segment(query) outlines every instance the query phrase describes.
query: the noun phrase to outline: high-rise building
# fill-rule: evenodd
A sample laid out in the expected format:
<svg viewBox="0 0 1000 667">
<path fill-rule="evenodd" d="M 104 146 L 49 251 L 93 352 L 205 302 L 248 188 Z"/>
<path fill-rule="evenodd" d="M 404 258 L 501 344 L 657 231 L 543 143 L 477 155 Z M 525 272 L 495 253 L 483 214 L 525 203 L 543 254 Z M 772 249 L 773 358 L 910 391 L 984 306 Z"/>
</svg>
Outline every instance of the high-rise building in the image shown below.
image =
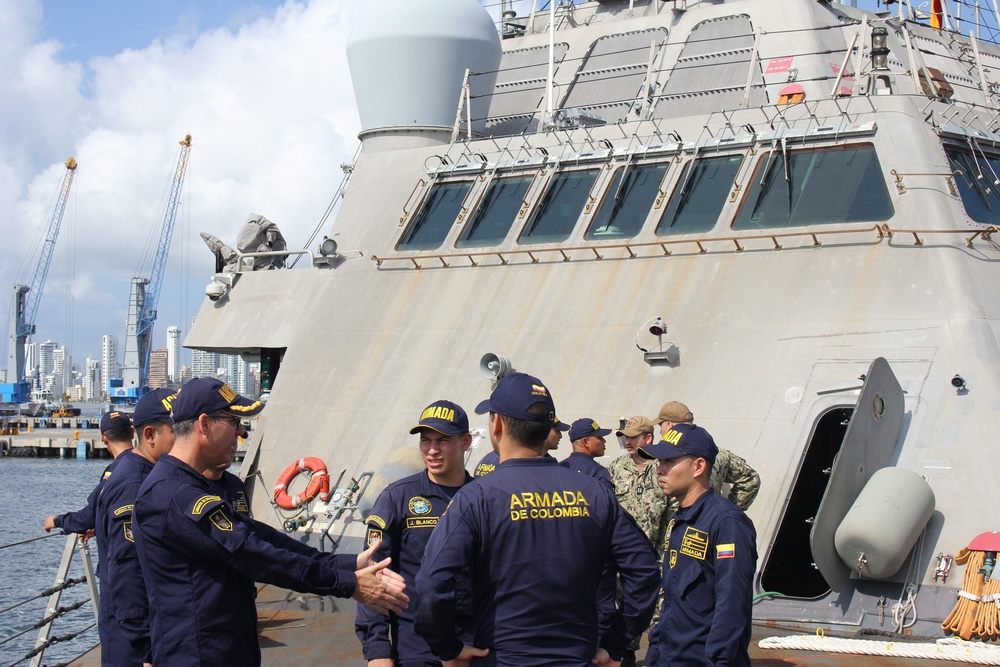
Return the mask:
<svg viewBox="0 0 1000 667">
<path fill-rule="evenodd" d="M 168 365 L 168 350 L 164 347 L 151 350 L 150 355 L 147 380 L 149 388 L 153 389 L 160 388 L 166 388 L 168 384 L 167 363 Z"/>
<path fill-rule="evenodd" d="M 223 378 L 230 387 L 239 394 L 247 394 L 247 382 L 248 378 L 247 363 L 238 355 L 219 355 L 219 365 L 223 372 Z"/>
<path fill-rule="evenodd" d="M 69 388 L 73 385 L 72 361 L 70 353 L 65 346 L 59 346 L 52 350 L 51 392 L 54 400 L 61 401 Z"/>
<path fill-rule="evenodd" d="M 177 325 L 172 325 L 167 328 L 167 377 L 169 382 L 176 385 L 179 379 L 180 361 L 180 329 Z"/>
<path fill-rule="evenodd" d="M 185 366 L 181 366 L 177 383 L 178 387 L 190 380 L 194 377 L 192 367 L 188 365 L 183 365 Z"/>
<path fill-rule="evenodd" d="M 47 341 L 39 345 L 39 373 L 44 376 L 52 373 L 54 369 L 54 353 L 58 345 L 52 341 Z"/>
<path fill-rule="evenodd" d="M 86 358 L 85 371 L 82 381 L 84 389 L 84 400 L 92 401 L 101 399 L 104 395 L 101 371 L 101 364 L 99 360 Z"/>
<path fill-rule="evenodd" d="M 219 355 L 214 352 L 210 352 L 202 350 L 192 350 L 192 377 L 215 377 L 219 364 Z"/>
<path fill-rule="evenodd" d="M 108 383 L 111 379 L 120 378 L 121 372 L 119 362 L 119 341 L 117 336 L 111 335 L 104 335 L 102 338 L 102 388 L 107 394 Z"/>
</svg>

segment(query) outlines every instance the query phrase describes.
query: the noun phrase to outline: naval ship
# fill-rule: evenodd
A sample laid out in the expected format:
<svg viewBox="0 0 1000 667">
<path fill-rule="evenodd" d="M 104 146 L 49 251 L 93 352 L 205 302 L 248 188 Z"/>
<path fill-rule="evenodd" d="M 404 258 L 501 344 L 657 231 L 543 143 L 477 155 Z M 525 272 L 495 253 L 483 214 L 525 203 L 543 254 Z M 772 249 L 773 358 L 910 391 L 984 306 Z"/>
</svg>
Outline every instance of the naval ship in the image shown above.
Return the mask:
<svg viewBox="0 0 1000 667">
<path fill-rule="evenodd" d="M 965 547 L 995 560 L 1000 459 L 1000 250 L 992 236 L 1000 222 L 1000 51 L 983 16 L 993 8 L 956 2 L 888 3 L 880 13 L 826 0 L 611 0 L 536 2 L 485 9 L 474 0 L 368 0 L 346 46 L 362 127 L 357 158 L 345 165 L 337 215 L 318 246 L 280 251 L 290 268 L 254 271 L 252 252 L 214 274 L 185 346 L 260 360 L 269 402 L 254 427 L 244 468 L 255 516 L 329 550 L 359 550 L 366 508 L 386 484 L 421 467 L 409 427 L 425 405 L 444 397 L 471 409 L 511 367 L 538 376 L 551 388 L 562 421 L 586 416 L 615 427 L 624 415 L 654 415 L 667 400 L 684 401 L 720 446 L 744 457 L 761 475 L 761 491 L 748 512 L 759 535 L 754 618 L 762 632 L 850 638 L 940 638 L 963 584 Z M 273 503 L 272 488 L 286 466 L 316 456 L 331 470 L 333 499 L 286 511 Z M 348 614 L 331 614 L 342 641 L 360 657 Z M 264 649 L 291 644 L 264 621 Z M 480 431 L 469 457 L 470 469 L 490 447 Z M 604 464 L 625 452 L 611 446 Z"/>
</svg>

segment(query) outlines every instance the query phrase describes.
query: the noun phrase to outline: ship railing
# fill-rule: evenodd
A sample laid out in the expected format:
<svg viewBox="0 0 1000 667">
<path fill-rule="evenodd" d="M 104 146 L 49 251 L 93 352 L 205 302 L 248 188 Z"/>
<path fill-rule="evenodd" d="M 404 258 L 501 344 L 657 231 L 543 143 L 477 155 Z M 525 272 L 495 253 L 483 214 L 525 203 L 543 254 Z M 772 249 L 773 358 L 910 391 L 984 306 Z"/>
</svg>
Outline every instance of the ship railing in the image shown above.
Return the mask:
<svg viewBox="0 0 1000 667">
<path fill-rule="evenodd" d="M 972 235 L 965 239 L 966 247 L 972 247 L 976 239 L 990 240 L 993 234 L 1000 230 L 995 227 L 948 229 L 893 229 L 887 224 L 877 224 L 872 227 L 741 235 L 737 236 L 705 236 L 694 238 L 579 246 L 563 246 L 547 248 L 525 248 L 432 254 L 389 256 L 370 256 L 380 269 L 385 262 L 400 262 L 412 264 L 410 268 L 438 267 L 445 268 L 453 266 L 452 262 L 465 260 L 472 266 L 478 266 L 477 258 L 497 258 L 502 266 L 508 264 L 511 257 L 527 256 L 532 263 L 537 263 L 545 256 L 557 255 L 562 262 L 577 259 L 602 260 L 606 256 L 601 252 L 616 249 L 624 249 L 629 256 L 621 259 L 631 259 L 639 256 L 638 249 L 656 248 L 665 256 L 670 256 L 680 247 L 687 246 L 697 250 L 697 254 L 707 254 L 711 245 L 732 245 L 735 252 L 741 252 L 748 247 L 747 242 L 757 240 L 771 240 L 773 251 L 785 248 L 778 239 L 810 238 L 814 247 L 823 246 L 820 237 L 865 233 L 873 233 L 876 243 L 886 238 L 891 238 L 896 234 L 911 234 L 914 238 L 914 245 L 924 245 L 920 235 L 943 234 Z M 576 256 L 572 253 L 585 253 Z"/>
<path fill-rule="evenodd" d="M 1 609 L 0 616 L 31 602 L 47 596 L 48 600 L 42 618 L 31 626 L 0 639 L 0 647 L 34 631 L 38 631 L 34 648 L 14 663 L 10 667 L 29 661 L 30 667 L 40 667 L 46 649 L 55 644 L 70 641 L 97 626 L 99 597 L 93 563 L 88 544 L 78 534 L 67 534 L 65 538 L 65 544 L 53 585 L 37 594 Z M 61 635 L 52 636 L 52 629 L 55 621 L 85 606 L 90 602 L 95 622 L 79 630 Z M 64 590 L 84 583 L 89 596 L 67 605 L 60 604 Z M 73 579 L 69 575 L 73 557 L 78 548 L 81 553 L 84 575 Z M 0 546 L 0 550 L 22 546 L 39 541 L 64 536 L 61 534 L 51 534 Z"/>
</svg>

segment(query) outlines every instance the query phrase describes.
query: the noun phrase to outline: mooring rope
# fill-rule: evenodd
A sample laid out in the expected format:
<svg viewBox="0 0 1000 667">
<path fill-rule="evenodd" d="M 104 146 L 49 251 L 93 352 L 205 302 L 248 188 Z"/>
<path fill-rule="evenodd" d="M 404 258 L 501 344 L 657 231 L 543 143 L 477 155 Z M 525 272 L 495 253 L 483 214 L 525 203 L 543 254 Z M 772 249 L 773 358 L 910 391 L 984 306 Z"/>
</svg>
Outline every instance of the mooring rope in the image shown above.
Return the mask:
<svg viewBox="0 0 1000 667">
<path fill-rule="evenodd" d="M 934 643 L 912 643 L 896 641 L 880 641 L 830 637 L 817 635 L 796 635 L 784 637 L 771 637 L 760 640 L 759 647 L 765 649 L 790 649 L 819 651 L 833 653 L 950 660 L 967 663 L 987 665 L 1000 665 L 1000 646 L 966 641 L 957 637 L 943 638 Z"/>
</svg>

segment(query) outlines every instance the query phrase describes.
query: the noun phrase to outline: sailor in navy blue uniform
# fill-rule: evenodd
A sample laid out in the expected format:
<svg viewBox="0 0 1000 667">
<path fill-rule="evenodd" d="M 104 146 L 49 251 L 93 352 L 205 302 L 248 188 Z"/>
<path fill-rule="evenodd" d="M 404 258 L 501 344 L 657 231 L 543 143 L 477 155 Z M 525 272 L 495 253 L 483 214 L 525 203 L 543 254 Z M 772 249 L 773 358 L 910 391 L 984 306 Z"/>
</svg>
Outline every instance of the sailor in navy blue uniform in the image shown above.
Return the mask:
<svg viewBox="0 0 1000 667">
<path fill-rule="evenodd" d="M 574 451 L 561 462 L 562 466 L 574 471 L 597 479 L 613 491 L 614 487 L 608 469 L 598 463 L 595 459 L 604 455 L 606 448 L 606 436 L 611 433 L 611 429 L 601 428 L 597 422 L 588 417 L 575 420 L 569 428 L 568 436 Z M 599 627 L 602 633 L 606 631 L 616 610 L 617 582 L 616 573 L 610 564 L 605 564 L 598 589 Z"/>
<path fill-rule="evenodd" d="M 96 527 L 97 501 L 104 484 L 111 476 L 121 454 L 128 451 L 132 448 L 134 433 L 131 420 L 125 412 L 111 411 L 103 414 L 100 421 L 101 439 L 114 459 L 104 471 L 100 480 L 88 497 L 86 506 L 75 512 L 70 512 L 60 515 L 50 515 L 44 520 L 43 528 L 47 532 L 59 527 L 65 533 L 80 533 L 85 541 Z M 101 571 L 100 559 L 97 567 Z"/>
<path fill-rule="evenodd" d="M 545 443 L 545 448 L 547 452 L 555 451 L 558 447 L 564 433 L 570 430 L 570 425 L 562 422 L 557 417 L 554 421 L 550 434 Z M 491 450 L 483 456 L 477 465 L 473 474 L 475 478 L 481 477 L 494 471 L 499 463 L 499 454 L 495 451 Z"/>
<path fill-rule="evenodd" d="M 260 665 L 252 581 L 261 581 L 302 592 L 355 598 L 387 613 L 405 607 L 402 578 L 384 571 L 389 562 L 370 564 L 371 549 L 359 555 L 306 555 L 259 537 L 257 524 L 222 498 L 203 473 L 233 460 L 244 417 L 259 414 L 264 404 L 244 398 L 216 378 L 196 378 L 183 386 L 172 403 L 175 439 L 173 452 L 161 456 L 141 486 L 135 503 L 133 530 L 148 593 L 153 664 L 175 666 Z M 301 546 L 286 535 L 283 540 Z"/>
<path fill-rule="evenodd" d="M 550 434 L 556 410 L 548 390 L 539 379 L 518 372 L 503 376 L 489 399 L 478 406 L 477 413 L 489 412 L 489 434 L 501 461 L 494 472 L 460 489 L 432 534 L 415 584 L 420 601 L 416 628 L 446 667 L 474 664 L 509 667 L 613 665 L 630 640 L 648 627 L 660 580 L 655 552 L 634 521 L 621 509 L 608 485 L 571 471 L 545 455 L 545 441 Z M 597 587 L 604 564 L 610 560 L 621 574 L 624 601 L 607 633 L 599 637 L 597 617 Z M 475 645 L 464 644 L 457 632 L 455 620 L 462 592 L 454 583 L 459 575 L 471 577 Z"/>
<path fill-rule="evenodd" d="M 679 423 L 663 433 L 659 443 L 640 447 L 639 454 L 649 459 L 658 459 L 657 474 L 659 486 L 665 493 L 678 499 L 680 507 L 671 519 L 672 529 L 664 561 L 663 606 L 658 624 L 651 632 L 651 648 L 645 663 L 657 667 L 750 666 L 748 648 L 751 636 L 753 579 L 757 561 L 755 528 L 741 509 L 715 492 L 710 484 L 711 469 L 719 450 L 708 432 L 694 424 Z"/>
<path fill-rule="evenodd" d="M 611 433 L 611 429 L 602 429 L 597 422 L 590 418 L 582 418 L 574 421 L 570 427 L 568 436 L 573 448 L 573 452 L 561 462 L 561 465 L 577 472 L 588 475 L 607 484 L 609 488 L 613 488 L 609 471 L 594 459 L 605 455 L 606 443 L 605 437 Z"/>
<path fill-rule="evenodd" d="M 369 544 L 381 539 L 376 559 L 391 557 L 395 568 L 407 582 L 411 600 L 409 609 L 386 618 L 361 605 L 357 607 L 356 628 L 369 667 L 419 667 L 440 666 L 440 660 L 432 653 L 425 640 L 414 632 L 414 613 L 418 603 L 413 594 L 413 583 L 423 559 L 425 547 L 435 526 L 459 488 L 472 481 L 464 466 L 464 455 L 471 445 L 468 416 L 460 406 L 447 400 L 437 400 L 422 411 L 418 424 L 409 432 L 420 437 L 419 446 L 426 469 L 389 485 L 379 496 L 367 519 Z M 471 619 L 468 597 L 462 597 L 467 606 L 458 613 L 460 618 Z M 464 640 L 471 641 L 471 632 L 467 620 L 462 635 Z"/>
<path fill-rule="evenodd" d="M 173 433 L 170 406 L 175 393 L 167 389 L 153 389 L 138 400 L 133 416 L 133 424 L 138 436 L 138 444 L 134 449 L 120 456 L 114 473 L 106 482 L 98 500 L 96 533 L 101 559 L 104 564 L 98 626 L 101 645 L 101 662 L 106 667 L 135 667 L 152 662 L 149 626 L 149 608 L 143 576 L 135 546 L 133 526 L 133 507 L 141 484 L 162 454 L 169 452 L 173 444 Z"/>
</svg>

